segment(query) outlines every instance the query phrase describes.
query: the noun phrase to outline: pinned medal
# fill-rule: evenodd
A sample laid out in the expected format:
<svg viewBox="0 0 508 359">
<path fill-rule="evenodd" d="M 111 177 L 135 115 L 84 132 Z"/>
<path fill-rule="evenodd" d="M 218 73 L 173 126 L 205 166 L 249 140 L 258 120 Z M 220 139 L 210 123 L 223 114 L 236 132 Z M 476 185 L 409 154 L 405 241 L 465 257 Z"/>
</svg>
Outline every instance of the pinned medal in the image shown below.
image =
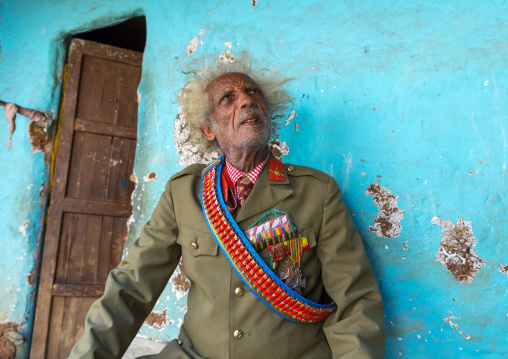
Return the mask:
<svg viewBox="0 0 508 359">
<path fill-rule="evenodd" d="M 300 267 L 302 252 L 309 249 L 308 239 L 299 235 L 296 227 L 287 213 L 279 210 L 273 210 L 266 213 L 261 217 L 249 228 L 245 232 L 247 237 L 254 248 L 258 251 L 266 248 L 270 259 L 270 267 L 275 270 L 279 262 L 286 258 L 280 277 L 293 289 L 298 291 L 305 286 L 305 280 L 302 276 Z M 266 220 L 271 216 L 275 217 L 270 220 Z"/>
</svg>

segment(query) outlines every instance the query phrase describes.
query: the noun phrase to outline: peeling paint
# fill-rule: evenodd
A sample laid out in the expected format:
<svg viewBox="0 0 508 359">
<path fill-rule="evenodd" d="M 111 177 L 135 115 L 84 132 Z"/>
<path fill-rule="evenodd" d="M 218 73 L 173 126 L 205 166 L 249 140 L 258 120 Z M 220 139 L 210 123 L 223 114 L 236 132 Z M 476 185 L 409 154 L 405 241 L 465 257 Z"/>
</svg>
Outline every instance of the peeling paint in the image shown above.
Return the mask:
<svg viewBox="0 0 508 359">
<path fill-rule="evenodd" d="M 143 177 L 143 180 L 146 182 L 155 181 L 157 179 L 157 175 L 155 171 L 152 171 Z"/>
<path fill-rule="evenodd" d="M 257 0 L 252 0 L 251 2 L 251 6 L 254 8 L 256 6 L 257 2 Z"/>
<path fill-rule="evenodd" d="M 27 126 L 27 131 L 29 138 L 31 146 L 32 153 L 42 152 L 44 156 L 45 162 L 46 164 L 50 164 L 52 156 L 53 140 L 53 131 L 51 127 L 53 121 L 48 116 L 44 120 L 34 121 L 30 121 Z"/>
<path fill-rule="evenodd" d="M 452 319 L 461 319 L 458 317 L 456 317 L 452 315 L 452 312 L 449 312 L 449 316 L 443 320 L 446 322 L 450 325 L 451 330 L 455 333 L 455 332 L 454 328 L 458 330 L 461 335 L 466 339 L 469 340 L 471 337 L 469 335 L 465 335 L 463 331 L 459 326 L 457 323 L 453 323 Z"/>
<path fill-rule="evenodd" d="M 16 127 L 15 121 L 18 108 L 15 103 L 7 103 L 5 106 L 5 113 L 6 119 L 9 124 L 9 138 L 7 147 L 11 149 L 12 143 L 12 137 Z"/>
<path fill-rule="evenodd" d="M 28 220 L 27 220 L 23 223 L 24 224 L 18 227 L 20 232 L 21 232 L 23 237 L 26 237 L 27 231 L 27 229 L 29 225 L 31 222 Z"/>
<path fill-rule="evenodd" d="M 387 188 L 382 187 L 377 183 L 373 183 L 367 188 L 366 195 L 371 196 L 379 211 L 373 223 L 369 228 L 370 232 L 375 232 L 378 237 L 393 238 L 399 236 L 402 228 L 400 222 L 403 218 L 405 212 L 397 207 L 397 203 L 398 197 L 393 195 Z"/>
<path fill-rule="evenodd" d="M 13 359 L 16 357 L 17 345 L 24 343 L 24 338 L 19 333 L 19 324 L 11 322 L 0 323 L 0 358 L 5 359 Z"/>
<path fill-rule="evenodd" d="M 289 148 L 286 143 L 285 141 L 281 142 L 277 139 L 273 139 L 269 144 L 269 150 L 280 160 L 283 155 L 287 155 L 289 152 Z"/>
<path fill-rule="evenodd" d="M 205 164 L 210 162 L 214 158 L 220 157 L 221 154 L 217 152 L 213 152 L 209 153 L 204 151 L 201 147 L 192 145 L 189 141 L 191 133 L 187 123 L 183 117 L 180 108 L 174 121 L 174 127 L 173 138 L 176 150 L 179 157 L 179 164 L 185 166 L 197 163 L 201 163 Z"/>
<path fill-rule="evenodd" d="M 220 61 L 225 62 L 233 62 L 237 60 L 237 59 L 234 55 L 233 56 L 229 50 L 225 52 L 222 52 L 219 58 Z"/>
<path fill-rule="evenodd" d="M 430 223 L 443 227 L 441 242 L 435 258 L 444 265 L 453 275 L 457 280 L 463 283 L 470 284 L 478 271 L 485 265 L 485 261 L 477 256 L 476 250 L 472 249 L 476 246 L 477 241 L 473 234 L 471 223 L 459 218 L 456 224 L 452 224 L 449 220 L 445 221 L 436 217 L 434 217 Z"/>
<path fill-rule="evenodd" d="M 296 112 L 292 109 L 291 111 L 290 109 L 290 113 L 289 115 L 286 119 L 283 126 L 284 127 L 288 126 L 294 118 L 298 117 L 297 116 Z"/>
<path fill-rule="evenodd" d="M 224 42 L 225 46 L 226 47 L 230 49 L 231 49 L 232 45 L 232 42 Z"/>
<path fill-rule="evenodd" d="M 168 324 L 167 319 L 167 313 L 168 309 L 164 309 L 164 311 L 162 312 L 152 311 L 146 319 L 145 318 L 144 324 L 145 324 L 151 327 L 156 330 L 160 331 L 164 329 L 167 325 Z"/>
<path fill-rule="evenodd" d="M 187 55 L 190 56 L 196 51 L 198 45 L 198 41 L 197 36 L 194 36 L 190 41 L 187 47 Z"/>
<path fill-rule="evenodd" d="M 508 265 L 505 265 L 499 264 L 497 269 L 498 269 L 499 272 L 507 276 L 508 276 Z"/>
<path fill-rule="evenodd" d="M 191 283 L 184 273 L 181 258 L 178 266 L 178 270 L 174 272 L 173 276 L 171 277 L 172 289 L 173 292 L 176 292 L 176 296 L 178 300 L 185 296 L 188 292 L 191 286 Z"/>
</svg>

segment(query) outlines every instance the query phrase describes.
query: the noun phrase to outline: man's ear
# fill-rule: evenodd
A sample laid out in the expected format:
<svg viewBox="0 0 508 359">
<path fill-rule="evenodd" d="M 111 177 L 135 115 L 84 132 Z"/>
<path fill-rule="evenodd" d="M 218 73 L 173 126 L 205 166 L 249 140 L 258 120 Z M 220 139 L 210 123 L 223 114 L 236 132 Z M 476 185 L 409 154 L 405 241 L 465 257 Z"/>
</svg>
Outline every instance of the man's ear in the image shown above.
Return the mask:
<svg viewBox="0 0 508 359">
<path fill-rule="evenodd" d="M 201 132 L 208 140 L 213 141 L 216 139 L 216 136 L 210 124 L 205 124 L 201 126 L 200 130 Z"/>
</svg>

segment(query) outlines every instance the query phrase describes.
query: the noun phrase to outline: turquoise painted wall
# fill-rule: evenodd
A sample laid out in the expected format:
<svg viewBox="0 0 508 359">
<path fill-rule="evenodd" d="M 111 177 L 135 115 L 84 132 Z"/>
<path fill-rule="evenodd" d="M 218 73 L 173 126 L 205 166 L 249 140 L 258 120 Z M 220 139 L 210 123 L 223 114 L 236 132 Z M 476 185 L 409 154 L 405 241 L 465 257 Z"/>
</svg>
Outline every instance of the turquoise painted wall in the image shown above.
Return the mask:
<svg viewBox="0 0 508 359">
<path fill-rule="evenodd" d="M 132 242 L 150 216 L 168 178 L 181 169 L 172 138 L 174 119 L 176 115 L 175 92 L 183 85 L 185 64 L 205 56 L 216 58 L 226 49 L 237 55 L 246 49 L 263 68 L 275 69 L 295 79 L 289 86 L 296 99 L 293 108 L 298 115 L 279 137 L 288 144 L 289 152 L 283 161 L 313 166 L 334 176 L 343 189 L 344 197 L 366 246 L 384 298 L 387 335 L 387 357 L 476 357 L 503 358 L 508 356 L 508 277 L 497 270 L 499 264 L 508 264 L 507 246 L 508 226 L 507 212 L 508 100 L 508 4 L 504 1 L 417 1 L 310 1 L 297 3 L 259 0 L 253 8 L 251 1 L 225 2 L 111 1 L 4 1 L 0 2 L 0 99 L 50 113 L 58 113 L 62 70 L 66 55 L 65 38 L 75 33 L 116 23 L 135 14 L 147 16 L 147 44 L 144 54 L 135 173 L 139 183 L 134 195 L 134 221 L 130 227 L 128 244 Z M 8 123 L 0 112 L 0 184 L 5 191 L 0 228 L 0 271 L 0 320 L 22 323 L 22 334 L 29 340 L 34 308 L 31 299 L 36 286 L 28 284 L 27 277 L 37 261 L 45 209 L 39 190 L 49 179 L 42 154 L 32 155 L 25 127 L 29 120 L 19 115 L 11 149 L 7 149 Z M 470 284 L 460 283 L 436 258 L 443 228 L 430 222 L 435 217 L 456 223 L 458 217 L 470 222 L 477 244 L 474 249 L 485 262 Z M 398 198 L 398 208 L 404 212 L 399 237 L 383 238 L 368 230 L 379 212 L 371 196 L 366 195 L 368 186 L 377 182 Z M 158 330 L 144 325 L 140 333 L 163 341 L 175 336 L 185 309 L 185 296 L 180 299 L 170 283 L 154 310 L 161 312 L 168 307 L 166 328 Z M 196 51 L 189 57 L 186 49 L 195 35 L 199 41 Z M 145 183 L 142 177 L 154 170 L 158 180 Z M 25 234 L 19 227 L 30 221 Z"/>
</svg>

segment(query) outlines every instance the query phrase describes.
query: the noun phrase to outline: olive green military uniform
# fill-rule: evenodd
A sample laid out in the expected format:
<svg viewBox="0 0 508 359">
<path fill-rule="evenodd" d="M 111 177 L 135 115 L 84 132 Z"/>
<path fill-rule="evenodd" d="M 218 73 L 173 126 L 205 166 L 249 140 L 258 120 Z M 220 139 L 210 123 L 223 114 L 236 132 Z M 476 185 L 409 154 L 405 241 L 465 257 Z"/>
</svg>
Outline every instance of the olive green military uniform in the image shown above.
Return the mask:
<svg viewBox="0 0 508 359">
<path fill-rule="evenodd" d="M 281 317 L 260 301 L 245 285 L 219 249 L 206 224 L 200 205 L 200 178 L 203 165 L 191 165 L 171 178 L 150 221 L 143 228 L 140 238 L 130 247 L 128 255 L 109 276 L 104 296 L 94 303 L 86 318 L 85 333 L 73 349 L 70 358 L 119 358 L 127 348 L 145 318 L 149 314 L 182 256 L 184 271 L 192 284 L 188 294 L 188 309 L 179 336 L 179 341 L 173 340 L 159 354 L 143 358 L 333 358 L 384 358 L 383 312 L 381 297 L 361 240 L 354 227 L 335 180 L 322 172 L 309 168 L 284 164 L 284 182 L 268 181 L 268 165 L 264 169 L 236 219 L 243 231 L 265 212 L 272 209 L 288 212 L 300 233 L 308 238 L 310 249 L 303 252 L 300 265 L 307 284 L 302 295 L 315 302 L 320 302 L 324 287 L 339 309 L 322 322 L 311 324 L 294 323 Z M 266 249 L 259 254 L 268 262 Z"/>
</svg>

